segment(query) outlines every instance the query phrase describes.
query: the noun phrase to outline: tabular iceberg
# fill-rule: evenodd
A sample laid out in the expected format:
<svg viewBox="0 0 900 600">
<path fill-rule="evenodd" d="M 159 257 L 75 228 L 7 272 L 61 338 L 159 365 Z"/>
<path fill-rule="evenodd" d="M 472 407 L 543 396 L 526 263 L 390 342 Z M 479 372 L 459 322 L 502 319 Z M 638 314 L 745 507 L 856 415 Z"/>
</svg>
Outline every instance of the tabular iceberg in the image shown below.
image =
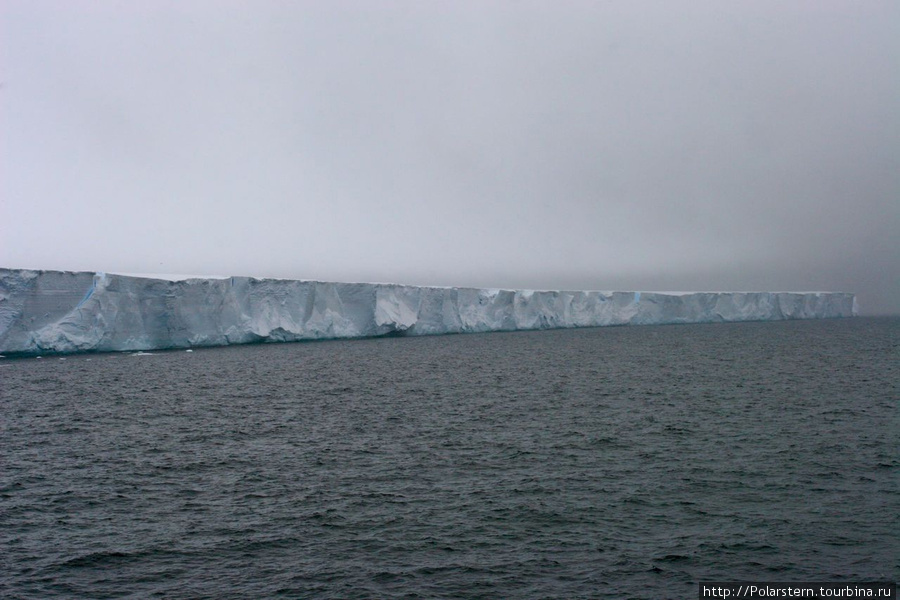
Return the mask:
<svg viewBox="0 0 900 600">
<path fill-rule="evenodd" d="M 855 297 L 852 293 L 732 292 L 662 293 L 650 292 L 545 291 L 420 287 L 402 285 L 279 280 L 242 277 L 174 281 L 103 273 L 0 269 L 0 353 L 32 354 L 95 351 L 125 351 L 227 345 L 231 344 L 400 335 L 417 335 L 623 325 L 848 317 L 857 314 Z"/>
</svg>

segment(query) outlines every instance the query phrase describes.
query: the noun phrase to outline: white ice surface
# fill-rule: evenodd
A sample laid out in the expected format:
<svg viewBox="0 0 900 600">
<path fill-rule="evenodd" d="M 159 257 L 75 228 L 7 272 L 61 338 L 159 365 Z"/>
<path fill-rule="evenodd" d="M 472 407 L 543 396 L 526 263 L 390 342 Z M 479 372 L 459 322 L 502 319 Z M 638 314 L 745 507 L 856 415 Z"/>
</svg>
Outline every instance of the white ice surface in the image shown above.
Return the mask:
<svg viewBox="0 0 900 600">
<path fill-rule="evenodd" d="M 266 342 L 401 335 L 416 335 L 620 325 L 850 317 L 856 314 L 855 296 L 848 293 L 808 292 L 636 292 L 546 291 L 421 287 L 387 284 L 315 282 L 241 277 L 166 279 L 99 273 L 0 269 L 0 352 L 33 354 L 88 351 L 129 351 Z"/>
<path fill-rule="evenodd" d="M 110 272 L 109 274 L 140 278 L 159 279 L 169 281 L 182 281 L 190 279 L 228 279 L 230 276 L 212 275 L 182 274 L 152 273 L 138 273 L 128 272 L 118 273 Z"/>
</svg>

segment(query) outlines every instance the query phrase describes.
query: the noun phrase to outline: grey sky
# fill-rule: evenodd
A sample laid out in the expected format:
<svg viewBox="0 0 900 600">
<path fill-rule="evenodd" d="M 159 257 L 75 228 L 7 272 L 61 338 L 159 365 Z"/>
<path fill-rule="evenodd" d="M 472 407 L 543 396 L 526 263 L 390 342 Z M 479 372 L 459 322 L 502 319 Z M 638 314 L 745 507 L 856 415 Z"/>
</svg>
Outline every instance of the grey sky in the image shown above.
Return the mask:
<svg viewBox="0 0 900 600">
<path fill-rule="evenodd" d="M 558 2 L 200 2 L 60 2 L 5 0 L 1 3 L 0 124 L 0 267 L 269 276 L 310 279 L 554 289 L 838 290 L 858 292 L 864 313 L 900 312 L 900 4 L 893 0 L 790 2 L 705 0 Z"/>
</svg>

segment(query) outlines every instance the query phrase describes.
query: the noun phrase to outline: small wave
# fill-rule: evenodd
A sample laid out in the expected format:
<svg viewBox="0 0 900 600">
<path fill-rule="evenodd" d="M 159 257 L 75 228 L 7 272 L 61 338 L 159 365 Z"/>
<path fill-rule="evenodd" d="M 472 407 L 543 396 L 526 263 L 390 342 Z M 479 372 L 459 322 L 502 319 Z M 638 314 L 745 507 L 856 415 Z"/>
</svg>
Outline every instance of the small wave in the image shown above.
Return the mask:
<svg viewBox="0 0 900 600">
<path fill-rule="evenodd" d="M 678 554 L 668 554 L 656 560 L 669 563 L 676 562 L 682 562 L 691 560 L 690 556 Z"/>
<path fill-rule="evenodd" d="M 95 552 L 76 557 L 65 562 L 62 566 L 70 568 L 92 568 L 120 564 L 140 560 L 158 553 L 154 551 L 127 552 L 113 551 L 107 551 L 105 552 Z"/>
</svg>

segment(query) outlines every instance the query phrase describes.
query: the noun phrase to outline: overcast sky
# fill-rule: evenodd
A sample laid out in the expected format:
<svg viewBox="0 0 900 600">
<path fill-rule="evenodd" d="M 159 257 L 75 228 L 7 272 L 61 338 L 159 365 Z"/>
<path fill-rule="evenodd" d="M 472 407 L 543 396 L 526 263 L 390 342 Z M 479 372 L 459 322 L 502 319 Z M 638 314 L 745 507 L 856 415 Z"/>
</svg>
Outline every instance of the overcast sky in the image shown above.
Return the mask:
<svg viewBox="0 0 900 600">
<path fill-rule="evenodd" d="M 181 273 L 512 288 L 630 290 L 833 290 L 857 292 L 864 313 L 900 313 L 900 4 L 896 0 L 740 1 L 707 0 L 544 2 L 79 1 L 3 0 L 0 66 L 0 266 L 144 273 Z"/>
</svg>

